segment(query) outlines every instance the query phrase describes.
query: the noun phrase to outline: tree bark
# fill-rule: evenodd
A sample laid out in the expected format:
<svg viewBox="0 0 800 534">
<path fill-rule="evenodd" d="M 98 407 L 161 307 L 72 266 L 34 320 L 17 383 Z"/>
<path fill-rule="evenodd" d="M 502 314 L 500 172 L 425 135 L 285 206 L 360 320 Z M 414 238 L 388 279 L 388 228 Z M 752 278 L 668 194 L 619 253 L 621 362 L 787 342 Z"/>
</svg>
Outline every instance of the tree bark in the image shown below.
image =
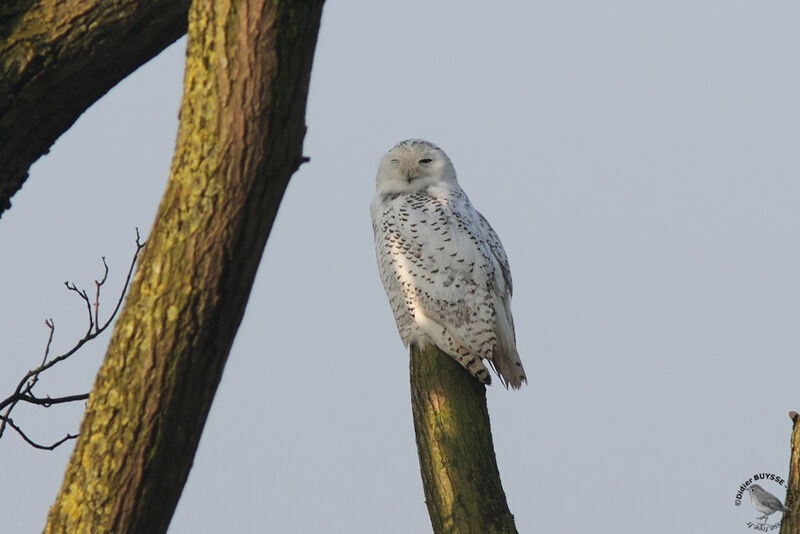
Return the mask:
<svg viewBox="0 0 800 534">
<path fill-rule="evenodd" d="M 88 403 L 79 438 L 57 499 L 50 511 L 45 533 L 165 533 L 190 469 L 205 420 L 247 300 L 262 252 L 288 180 L 301 163 L 307 90 L 323 1 L 195 0 L 190 11 L 186 71 L 179 134 L 170 179 L 136 275 Z"/>
<path fill-rule="evenodd" d="M 501 483 L 495 457 L 485 395 L 485 386 L 472 377 L 452 358 L 433 346 L 421 350 L 412 344 L 410 365 L 413 418 L 427 507 L 435 533 L 484 534 L 517 532 Z"/>
<path fill-rule="evenodd" d="M 0 3 L 0 216 L 10 205 L 10 199 L 26 180 L 29 168 L 87 108 L 121 80 L 185 33 L 190 0 L 14 0 Z"/>
<path fill-rule="evenodd" d="M 800 417 L 797 412 L 790 412 L 790 417 L 793 423 L 793 430 L 791 438 L 791 451 L 790 458 L 789 473 L 785 503 L 787 507 L 791 508 L 793 512 L 783 514 L 783 518 L 781 527 L 780 534 L 800 534 L 800 510 L 797 505 L 800 494 L 800 425 L 797 424 Z"/>
</svg>

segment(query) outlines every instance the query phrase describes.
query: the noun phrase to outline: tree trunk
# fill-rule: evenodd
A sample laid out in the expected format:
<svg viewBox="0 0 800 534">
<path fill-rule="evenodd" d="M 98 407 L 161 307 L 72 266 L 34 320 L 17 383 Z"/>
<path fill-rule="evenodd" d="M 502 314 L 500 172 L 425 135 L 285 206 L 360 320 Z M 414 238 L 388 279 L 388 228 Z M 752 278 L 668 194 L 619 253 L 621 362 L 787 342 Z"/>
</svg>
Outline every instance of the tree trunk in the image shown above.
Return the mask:
<svg viewBox="0 0 800 534">
<path fill-rule="evenodd" d="M 513 517 L 509 510 L 499 476 L 493 445 L 485 395 L 485 386 L 472 377 L 454 359 L 432 346 L 422 351 L 412 344 L 410 365 L 413 418 L 427 507 L 435 533 L 483 534 L 498 533 L 516 533 Z"/>
<path fill-rule="evenodd" d="M 29 168 L 82 113 L 113 86 L 186 32 L 189 0 L 17 0 L 0 3 L 0 214 L 10 206 L 10 198 L 24 184 Z"/>
<path fill-rule="evenodd" d="M 790 412 L 790 417 L 793 423 L 793 430 L 791 438 L 791 450 L 788 482 L 785 503 L 787 507 L 791 508 L 793 512 L 783 514 L 783 519 L 780 531 L 780 534 L 800 534 L 800 509 L 798 509 L 798 496 L 800 496 L 800 425 L 797 424 L 800 417 L 796 412 Z"/>
<path fill-rule="evenodd" d="M 170 179 L 136 275 L 90 397 L 77 444 L 56 501 L 50 511 L 45 533 L 165 533 L 190 469 L 205 420 L 247 300 L 262 252 L 288 179 L 303 161 L 304 118 L 310 72 L 323 1 L 195 0 L 190 11 L 186 73 L 179 134 Z"/>
</svg>

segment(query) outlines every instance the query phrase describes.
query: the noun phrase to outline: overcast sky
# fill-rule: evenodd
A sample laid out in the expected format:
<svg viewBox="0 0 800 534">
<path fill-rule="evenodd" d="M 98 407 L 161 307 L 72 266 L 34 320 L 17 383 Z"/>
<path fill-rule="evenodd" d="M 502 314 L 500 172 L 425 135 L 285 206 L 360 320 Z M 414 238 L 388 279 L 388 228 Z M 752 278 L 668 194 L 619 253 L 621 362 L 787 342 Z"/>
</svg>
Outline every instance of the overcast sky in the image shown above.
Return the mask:
<svg viewBox="0 0 800 534">
<path fill-rule="evenodd" d="M 725 0 L 721 2 L 363 2 L 331 0 L 325 8 L 312 77 L 305 153 L 312 159 L 294 176 L 286 193 L 170 533 L 262 532 L 399 533 L 430 532 L 413 437 L 406 350 L 402 345 L 376 271 L 368 210 L 379 158 L 396 142 L 409 136 L 430 139 L 451 155 L 463 187 L 503 240 L 514 274 L 513 316 L 530 385 L 514 393 L 492 385 L 488 400 L 501 477 L 520 532 L 748 532 L 746 522 L 758 516 L 748 502 L 733 506 L 738 486 L 757 472 L 788 475 L 790 410 L 800 410 L 797 382 L 800 375 L 800 253 L 797 236 L 800 219 L 800 67 L 800 3 Z M 134 247 L 134 226 L 148 234 L 168 176 L 176 135 L 185 44 L 183 39 L 128 78 L 82 116 L 39 163 L 0 221 L 0 388 L 7 392 L 41 357 L 49 316 L 56 321 L 55 351 L 64 351 L 83 333 L 85 307 L 61 285 L 66 279 L 90 290 L 106 255 L 112 283 L 103 305 L 109 311 Z M 2 532 L 40 533 L 73 444 L 49 452 L 35 451 L 10 432 L 0 440 Z M 39 382 L 40 394 L 70 394 L 89 390 L 108 341 L 107 335 Z M 42 442 L 78 429 L 83 406 L 15 411 L 15 420 Z M 784 489 L 769 480 L 761 485 L 783 498 Z"/>
</svg>

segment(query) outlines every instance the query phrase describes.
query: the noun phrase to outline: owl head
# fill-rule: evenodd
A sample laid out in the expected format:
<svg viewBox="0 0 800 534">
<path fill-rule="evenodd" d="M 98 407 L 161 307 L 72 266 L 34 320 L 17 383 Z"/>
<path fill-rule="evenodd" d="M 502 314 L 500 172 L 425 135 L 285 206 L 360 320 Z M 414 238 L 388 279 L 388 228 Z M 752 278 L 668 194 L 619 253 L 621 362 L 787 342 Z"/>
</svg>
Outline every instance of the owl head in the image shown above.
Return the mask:
<svg viewBox="0 0 800 534">
<path fill-rule="evenodd" d="M 432 185 L 457 184 L 455 170 L 449 158 L 442 150 L 432 143 L 421 139 L 410 139 L 401 142 L 394 146 L 382 159 L 379 166 L 377 177 L 377 190 L 379 194 L 394 193 L 417 193 Z"/>
</svg>

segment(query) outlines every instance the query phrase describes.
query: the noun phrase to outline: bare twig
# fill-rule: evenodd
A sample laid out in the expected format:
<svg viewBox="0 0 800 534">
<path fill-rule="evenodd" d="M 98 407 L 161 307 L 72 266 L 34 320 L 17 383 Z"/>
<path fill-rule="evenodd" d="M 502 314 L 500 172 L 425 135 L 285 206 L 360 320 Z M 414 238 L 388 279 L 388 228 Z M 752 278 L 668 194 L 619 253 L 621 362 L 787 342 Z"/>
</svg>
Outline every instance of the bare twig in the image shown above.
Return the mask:
<svg viewBox="0 0 800 534">
<path fill-rule="evenodd" d="M 141 241 L 138 228 L 135 228 L 136 234 L 136 250 L 133 258 L 130 264 L 129 269 L 124 284 L 123 289 L 114 309 L 105 324 L 101 328 L 101 330 L 105 330 L 117 314 L 122 304 L 124 295 L 130 282 L 138 256 L 146 243 Z"/>
<path fill-rule="evenodd" d="M 46 364 L 50 351 L 55 329 L 54 325 L 54 321 L 51 319 L 45 319 L 45 325 L 49 328 L 49 333 L 42 361 L 40 368 Z M 30 392 L 35 385 L 38 381 L 38 373 L 27 383 L 26 387 L 26 391 Z M 0 432 L 0 436 L 2 436 L 2 432 Z"/>
<path fill-rule="evenodd" d="M 74 292 L 78 294 L 85 303 L 87 307 L 88 313 L 88 318 L 89 324 L 86 336 L 90 335 L 94 326 L 94 321 L 92 312 L 91 303 L 87 294 L 85 290 L 79 289 L 73 282 L 65 281 L 64 283 L 67 289 Z"/>
<path fill-rule="evenodd" d="M 89 395 L 88 393 L 86 394 L 79 394 L 53 398 L 53 397 L 48 396 L 41 398 L 36 397 L 31 394 L 20 397 L 19 401 L 41 406 L 45 407 L 49 407 L 55 404 L 60 404 L 88 399 Z"/>
<path fill-rule="evenodd" d="M 20 435 L 24 441 L 35 448 L 45 450 L 53 450 L 60 445 L 69 440 L 77 438 L 77 435 L 68 434 L 63 438 L 49 445 L 43 445 L 34 441 L 26 435 L 22 429 L 14 423 L 12 419 L 4 416 L 0 416 L 0 419 L 3 423 L 8 425 Z"/>
<path fill-rule="evenodd" d="M 104 275 L 100 281 L 95 280 L 96 292 L 95 300 L 94 305 L 95 310 L 94 321 L 95 325 L 99 325 L 99 306 L 100 298 L 101 286 L 106 282 L 109 270 L 105 257 L 103 255 L 102 260 L 104 267 Z M 138 242 L 138 229 L 137 231 L 137 244 Z"/>
<path fill-rule="evenodd" d="M 108 279 L 109 268 L 103 256 L 104 275 L 100 280 L 95 280 L 96 289 L 94 303 L 92 303 L 86 291 L 80 289 L 73 283 L 68 281 L 64 283 L 68 290 L 76 293 L 87 306 L 88 314 L 88 327 L 86 333 L 67 352 L 48 360 L 54 335 L 55 325 L 52 319 L 45 320 L 45 324 L 49 330 L 49 334 L 41 364 L 36 368 L 27 372 L 19 382 L 13 393 L 0 402 L 0 411 L 4 411 L 0 416 L 0 437 L 2 437 L 7 426 L 11 427 L 30 445 L 39 449 L 52 450 L 68 440 L 76 438 L 77 435 L 68 434 L 60 440 L 50 445 L 43 445 L 31 439 L 22 430 L 9 416 L 19 402 L 41 406 L 46 408 L 53 405 L 86 400 L 90 394 L 78 394 L 52 398 L 48 396 L 42 398 L 35 395 L 33 390 L 43 372 L 71 356 L 106 330 L 117 314 L 123 302 L 139 255 L 146 243 L 141 241 L 138 228 L 136 228 L 136 248 L 121 291 L 111 315 L 101 324 L 99 312 L 101 289 Z"/>
</svg>

